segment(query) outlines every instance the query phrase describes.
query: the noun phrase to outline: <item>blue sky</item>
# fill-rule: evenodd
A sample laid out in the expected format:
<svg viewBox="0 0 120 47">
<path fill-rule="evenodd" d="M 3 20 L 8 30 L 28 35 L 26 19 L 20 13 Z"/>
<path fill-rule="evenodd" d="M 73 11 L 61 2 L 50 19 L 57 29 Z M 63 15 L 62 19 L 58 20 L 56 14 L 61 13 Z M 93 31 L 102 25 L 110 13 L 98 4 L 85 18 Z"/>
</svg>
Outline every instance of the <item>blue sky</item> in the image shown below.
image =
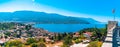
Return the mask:
<svg viewBox="0 0 120 47">
<path fill-rule="evenodd" d="M 117 18 L 118 19 L 115 19 L 119 21 L 120 19 L 120 15 L 119 17 L 120 13 L 119 14 L 120 10 L 120 0 L 0 0 L 0 9 L 1 7 L 0 11 L 3 12 L 10 12 L 22 10 L 28 10 L 37 11 L 51 13 L 56 13 L 67 16 L 80 17 L 92 18 L 98 21 L 105 22 L 107 22 L 109 20 L 113 20 L 113 18 L 112 9 L 114 8 L 116 9 L 116 13 L 115 14 Z"/>
</svg>

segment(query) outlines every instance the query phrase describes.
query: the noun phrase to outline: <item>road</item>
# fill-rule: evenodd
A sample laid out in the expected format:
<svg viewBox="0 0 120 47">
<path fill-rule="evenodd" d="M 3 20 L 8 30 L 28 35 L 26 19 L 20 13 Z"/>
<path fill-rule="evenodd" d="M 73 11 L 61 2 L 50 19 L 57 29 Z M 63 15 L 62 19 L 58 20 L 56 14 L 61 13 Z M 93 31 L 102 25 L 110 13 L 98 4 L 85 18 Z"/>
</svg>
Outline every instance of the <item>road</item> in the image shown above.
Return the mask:
<svg viewBox="0 0 120 47">
<path fill-rule="evenodd" d="M 120 47 L 120 27 L 116 28 L 113 30 L 113 38 L 112 47 Z"/>
</svg>

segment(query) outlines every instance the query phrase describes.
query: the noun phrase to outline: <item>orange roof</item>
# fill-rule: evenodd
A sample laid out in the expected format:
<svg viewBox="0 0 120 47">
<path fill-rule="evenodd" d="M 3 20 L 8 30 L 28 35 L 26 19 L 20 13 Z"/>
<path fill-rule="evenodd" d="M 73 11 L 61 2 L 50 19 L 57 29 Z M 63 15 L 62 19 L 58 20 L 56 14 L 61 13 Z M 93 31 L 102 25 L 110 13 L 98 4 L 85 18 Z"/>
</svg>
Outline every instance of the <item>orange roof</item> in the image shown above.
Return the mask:
<svg viewBox="0 0 120 47">
<path fill-rule="evenodd" d="M 87 35 L 92 36 L 92 32 L 86 32 L 83 34 L 89 34 Z"/>
</svg>

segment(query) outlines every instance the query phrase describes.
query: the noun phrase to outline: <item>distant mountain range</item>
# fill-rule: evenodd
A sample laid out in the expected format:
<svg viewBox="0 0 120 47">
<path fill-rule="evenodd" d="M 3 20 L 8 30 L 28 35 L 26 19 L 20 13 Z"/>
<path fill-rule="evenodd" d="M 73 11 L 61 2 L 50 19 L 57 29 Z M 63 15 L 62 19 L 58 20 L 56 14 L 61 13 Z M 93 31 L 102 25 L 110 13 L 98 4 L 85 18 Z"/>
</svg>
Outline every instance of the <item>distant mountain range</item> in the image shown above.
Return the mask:
<svg viewBox="0 0 120 47">
<path fill-rule="evenodd" d="M 99 23 L 99 22 L 91 18 L 87 18 L 73 17 L 65 16 L 57 14 L 51 13 L 38 12 L 30 11 L 17 11 L 13 12 L 0 12 L 0 20 L 1 22 L 10 21 L 14 21 L 18 22 L 16 21 L 27 22 L 32 22 L 44 24 L 92 24 Z"/>
</svg>

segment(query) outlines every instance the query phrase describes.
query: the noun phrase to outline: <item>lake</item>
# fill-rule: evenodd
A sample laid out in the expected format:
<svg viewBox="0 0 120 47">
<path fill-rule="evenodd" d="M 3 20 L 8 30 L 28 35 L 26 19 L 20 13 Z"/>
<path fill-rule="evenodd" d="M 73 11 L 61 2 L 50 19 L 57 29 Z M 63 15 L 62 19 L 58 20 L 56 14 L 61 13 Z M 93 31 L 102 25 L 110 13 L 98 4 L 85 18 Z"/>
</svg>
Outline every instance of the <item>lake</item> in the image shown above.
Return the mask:
<svg viewBox="0 0 120 47">
<path fill-rule="evenodd" d="M 105 24 L 36 24 L 34 25 L 33 26 L 33 27 L 38 28 L 42 28 L 49 31 L 50 32 L 61 32 L 59 33 L 68 32 L 76 32 L 81 30 L 85 28 L 94 28 L 95 27 L 100 28 L 104 28 L 105 26 Z"/>
</svg>

